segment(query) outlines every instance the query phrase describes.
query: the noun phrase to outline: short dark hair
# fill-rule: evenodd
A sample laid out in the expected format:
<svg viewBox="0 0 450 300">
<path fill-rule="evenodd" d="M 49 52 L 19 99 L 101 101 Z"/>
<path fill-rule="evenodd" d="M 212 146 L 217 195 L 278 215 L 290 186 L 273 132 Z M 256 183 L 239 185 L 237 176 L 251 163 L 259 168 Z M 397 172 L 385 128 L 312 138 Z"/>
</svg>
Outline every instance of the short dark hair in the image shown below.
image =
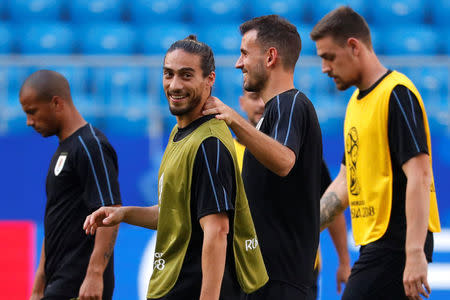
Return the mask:
<svg viewBox="0 0 450 300">
<path fill-rule="evenodd" d="M 271 47 L 275 47 L 282 58 L 282 62 L 285 69 L 294 69 L 301 50 L 301 39 L 296 27 L 285 19 L 277 15 L 268 15 L 266 16 L 256 17 L 240 25 L 240 31 L 242 35 L 252 30 L 257 30 L 257 42 L 261 44 L 266 50 Z"/>
<path fill-rule="evenodd" d="M 312 40 L 316 41 L 327 36 L 331 36 L 335 41 L 341 44 L 345 43 L 348 38 L 354 37 L 362 41 L 371 50 L 372 46 L 370 30 L 368 25 L 364 18 L 348 6 L 340 6 L 326 15 L 315 25 L 310 34 Z"/>
<path fill-rule="evenodd" d="M 36 93 L 36 99 L 41 101 L 50 102 L 54 96 L 58 96 L 63 98 L 66 100 L 71 101 L 71 97 L 70 88 L 69 84 L 66 78 L 61 74 L 57 72 L 50 70 L 38 70 L 30 75 L 23 83 L 19 93 L 19 98 L 25 88 L 29 88 L 33 89 Z"/>
<path fill-rule="evenodd" d="M 166 55 L 171 52 L 175 50 L 180 49 L 188 53 L 199 55 L 201 59 L 201 66 L 203 77 L 207 77 L 211 72 L 215 71 L 215 62 L 213 53 L 211 48 L 206 44 L 202 42 L 198 41 L 196 35 L 190 35 L 184 39 L 176 41 L 170 46 L 166 53 Z"/>
</svg>

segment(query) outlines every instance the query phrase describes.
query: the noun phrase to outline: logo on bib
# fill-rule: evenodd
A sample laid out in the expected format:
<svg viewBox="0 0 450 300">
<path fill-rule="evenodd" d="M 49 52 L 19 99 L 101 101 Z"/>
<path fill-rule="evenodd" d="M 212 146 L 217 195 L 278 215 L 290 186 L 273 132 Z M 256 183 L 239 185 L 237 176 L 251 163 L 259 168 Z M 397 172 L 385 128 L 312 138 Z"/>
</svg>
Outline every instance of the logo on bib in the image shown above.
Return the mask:
<svg viewBox="0 0 450 300">
<path fill-rule="evenodd" d="M 161 271 L 165 268 L 165 260 L 162 258 L 163 254 L 164 253 L 159 252 L 155 252 L 154 257 L 154 269 L 157 269 Z"/>
<path fill-rule="evenodd" d="M 258 241 L 256 237 L 252 239 L 245 240 L 245 250 L 247 251 L 256 249 L 258 246 Z"/>
<path fill-rule="evenodd" d="M 61 172 L 63 168 L 66 161 L 68 154 L 67 152 L 62 152 L 59 157 L 55 166 L 54 171 L 55 176 L 58 176 Z"/>
</svg>

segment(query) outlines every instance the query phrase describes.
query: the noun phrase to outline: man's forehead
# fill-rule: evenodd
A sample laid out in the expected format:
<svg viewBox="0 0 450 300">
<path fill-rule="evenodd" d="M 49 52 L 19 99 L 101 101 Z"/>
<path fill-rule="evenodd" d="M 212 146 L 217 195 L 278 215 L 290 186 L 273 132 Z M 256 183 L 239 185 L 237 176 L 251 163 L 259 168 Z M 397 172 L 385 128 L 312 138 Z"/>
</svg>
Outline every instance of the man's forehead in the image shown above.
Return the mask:
<svg viewBox="0 0 450 300">
<path fill-rule="evenodd" d="M 199 55 L 186 52 L 180 49 L 172 51 L 167 54 L 164 63 L 164 68 L 169 68 L 173 70 L 180 70 L 185 69 L 200 70 L 200 57 Z"/>
<path fill-rule="evenodd" d="M 255 29 L 253 29 L 248 31 L 243 35 L 242 40 L 243 44 L 244 42 L 248 44 L 256 43 L 257 38 L 258 34 L 258 31 Z"/>
</svg>

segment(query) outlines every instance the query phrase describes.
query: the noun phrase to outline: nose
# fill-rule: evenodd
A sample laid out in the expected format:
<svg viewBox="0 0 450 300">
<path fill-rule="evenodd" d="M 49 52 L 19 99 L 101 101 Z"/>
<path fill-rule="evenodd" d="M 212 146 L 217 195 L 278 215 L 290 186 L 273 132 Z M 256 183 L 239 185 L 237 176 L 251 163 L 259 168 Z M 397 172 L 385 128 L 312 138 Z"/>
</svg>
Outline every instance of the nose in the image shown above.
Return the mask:
<svg viewBox="0 0 450 300">
<path fill-rule="evenodd" d="M 240 69 L 244 68 L 243 67 L 243 64 L 242 55 L 241 55 L 236 62 L 235 67 L 235 68 Z"/>
<path fill-rule="evenodd" d="M 34 121 L 31 116 L 27 115 L 26 121 L 26 125 L 28 126 L 32 126 L 34 125 Z"/>
<path fill-rule="evenodd" d="M 325 73 L 329 73 L 331 70 L 330 66 L 329 65 L 329 64 L 324 61 L 322 61 L 322 72 Z"/>
<path fill-rule="evenodd" d="M 174 76 L 170 82 L 169 86 L 169 90 L 171 91 L 175 91 L 180 90 L 183 88 L 182 81 L 178 76 Z"/>
</svg>

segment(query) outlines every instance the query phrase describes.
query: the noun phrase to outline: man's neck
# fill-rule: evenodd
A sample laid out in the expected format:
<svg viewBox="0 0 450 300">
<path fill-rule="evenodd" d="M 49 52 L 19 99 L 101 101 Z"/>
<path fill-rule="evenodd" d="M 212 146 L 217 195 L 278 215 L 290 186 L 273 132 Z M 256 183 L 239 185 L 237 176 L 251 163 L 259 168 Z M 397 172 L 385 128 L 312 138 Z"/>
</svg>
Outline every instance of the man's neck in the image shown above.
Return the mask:
<svg viewBox="0 0 450 300">
<path fill-rule="evenodd" d="M 176 116 L 176 117 L 178 128 L 184 128 L 194 121 L 204 116 L 202 112 L 203 105 L 199 105 L 189 112 L 185 114 Z M 205 101 L 201 102 L 204 103 Z"/>
<path fill-rule="evenodd" d="M 62 123 L 61 129 L 58 135 L 57 135 L 59 139 L 60 142 L 64 140 L 70 136 L 76 131 L 80 128 L 87 124 L 87 123 L 77 110 L 74 107 L 65 117 L 63 122 Z"/>
<path fill-rule="evenodd" d="M 362 68 L 361 82 L 356 86 L 359 90 L 363 91 L 368 89 L 374 84 L 387 72 L 387 68 L 382 65 L 375 54 L 375 53 L 371 52 L 362 63 L 363 64 Z"/>
<path fill-rule="evenodd" d="M 265 104 L 274 97 L 286 91 L 290 90 L 294 88 L 293 77 L 293 72 L 287 72 L 282 70 L 277 72 L 273 72 L 269 78 L 265 87 L 261 92 L 261 96 Z"/>
</svg>

